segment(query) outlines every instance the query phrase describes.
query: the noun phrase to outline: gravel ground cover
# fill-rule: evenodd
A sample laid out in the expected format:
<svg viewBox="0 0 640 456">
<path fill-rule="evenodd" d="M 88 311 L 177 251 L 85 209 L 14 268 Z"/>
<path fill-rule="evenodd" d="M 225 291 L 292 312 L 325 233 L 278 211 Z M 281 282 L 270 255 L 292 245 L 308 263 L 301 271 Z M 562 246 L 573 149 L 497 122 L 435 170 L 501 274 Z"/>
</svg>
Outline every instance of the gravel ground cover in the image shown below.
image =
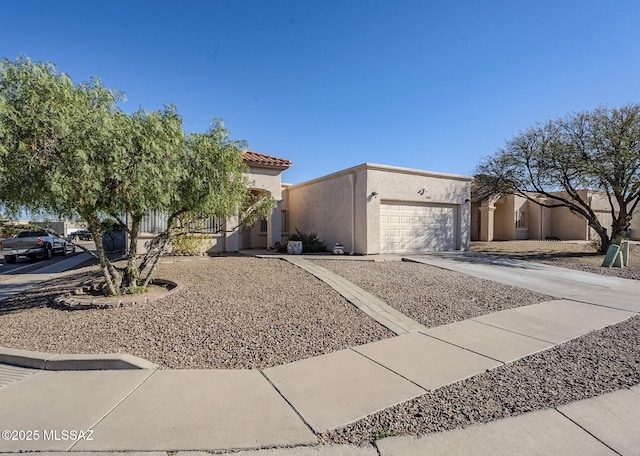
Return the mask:
<svg viewBox="0 0 640 456">
<path fill-rule="evenodd" d="M 181 282 L 186 288 L 155 303 L 107 311 L 98 310 L 67 312 L 46 307 L 52 298 L 96 274 L 92 267 L 80 268 L 30 291 L 0 302 L 0 345 L 52 352 L 83 353 L 126 352 L 152 360 L 165 368 L 263 368 L 393 336 L 390 332 L 368 319 L 323 283 L 284 261 L 235 257 L 166 259 L 156 276 Z M 384 410 L 345 427 L 318 436 L 319 442 L 363 444 L 387 435 L 418 435 L 463 427 L 583 399 L 640 383 L 640 316 L 580 338 Z M 549 297 L 416 263 L 383 263 L 316 260 L 426 325 L 439 325 L 506 308 L 543 301 Z M 556 261 L 554 256 L 585 268 L 584 254 L 538 252 L 536 261 Z M 535 257 L 511 245 L 509 255 Z M 455 295 L 455 304 L 447 305 Z"/>
<path fill-rule="evenodd" d="M 384 262 L 374 262 L 339 260 L 314 260 L 315 263 L 332 271 L 378 297 L 392 307 L 428 327 L 439 326 L 483 315 L 501 310 L 552 300 L 556 298 L 525 289 L 477 278 L 427 265 L 404 261 Z"/>
<path fill-rule="evenodd" d="M 324 443 L 339 443 L 362 444 L 371 442 L 377 438 L 394 435 L 419 435 L 465 427 L 540 409 L 555 407 L 571 402 L 596 396 L 640 383 L 640 315 L 618 324 L 589 334 L 493 370 L 482 373 L 463 381 L 440 388 L 427 394 L 377 413 L 345 427 L 319 435 L 319 440 Z"/>
<path fill-rule="evenodd" d="M 27 292 L 0 302 L 0 346 L 56 353 L 128 353 L 150 360 L 165 368 L 265 368 L 391 337 L 392 333 L 358 310 L 330 288 L 309 274 L 282 260 L 241 257 L 173 257 L 165 260 L 158 268 L 156 277 L 178 281 L 184 288 L 156 302 L 109 310 L 63 311 L 46 307 L 53 297 L 70 290 L 96 273 L 94 268 L 79 269 Z"/>
<path fill-rule="evenodd" d="M 630 256 L 629 266 L 624 268 L 601 268 L 604 256 L 597 253 L 590 243 L 534 241 L 494 241 L 492 242 L 472 242 L 470 251 L 484 254 L 507 256 L 513 258 L 535 261 L 553 265 L 599 274 L 637 280 L 640 280 L 640 245 L 631 243 L 629 252 Z"/>
</svg>

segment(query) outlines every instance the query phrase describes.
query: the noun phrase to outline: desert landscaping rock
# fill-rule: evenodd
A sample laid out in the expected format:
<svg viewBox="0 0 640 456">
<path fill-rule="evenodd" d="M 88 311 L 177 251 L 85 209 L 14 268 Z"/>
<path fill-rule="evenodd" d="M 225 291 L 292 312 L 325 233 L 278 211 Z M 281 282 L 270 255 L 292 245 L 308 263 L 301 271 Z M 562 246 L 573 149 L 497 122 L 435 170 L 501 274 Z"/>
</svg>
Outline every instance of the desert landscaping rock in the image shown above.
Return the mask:
<svg viewBox="0 0 640 456">
<path fill-rule="evenodd" d="M 178 282 L 184 287 L 166 298 L 152 302 L 105 310 L 64 311 L 48 307 L 54 297 L 74 289 L 92 274 L 98 274 L 93 269 L 76 271 L 0 303 L 0 346 L 53 353 L 126 353 L 146 359 L 165 368 L 265 368 L 387 338 L 393 334 L 359 311 L 330 288 L 312 276 L 285 261 L 242 257 L 193 257 L 189 258 L 169 258 L 158 267 L 157 276 Z"/>
<path fill-rule="evenodd" d="M 90 267 L 73 271 L 22 294 L 2 301 L 0 312 L 0 346 L 52 353 L 126 353 L 146 359 L 165 368 L 265 368 L 383 339 L 393 335 L 316 278 L 283 260 L 232 257 L 166 257 L 158 269 L 156 277 L 177 281 L 183 288 L 164 299 L 114 309 L 67 312 L 50 308 L 55 297 L 73 290 L 98 273 Z M 370 278 L 374 291 L 382 286 L 387 292 L 379 296 L 410 317 L 432 327 L 508 308 L 547 300 L 545 296 L 521 289 L 472 278 L 446 270 L 409 263 L 330 262 L 329 266 L 343 265 L 343 272 L 349 280 L 361 268 L 361 276 Z"/>
<path fill-rule="evenodd" d="M 315 277 L 284 261 L 241 257 L 164 258 L 156 276 L 180 282 L 185 288 L 159 301 L 115 309 L 68 312 L 48 307 L 55 296 L 67 293 L 98 274 L 94 268 L 77 269 L 0 303 L 0 346 L 55 353 L 127 353 L 145 358 L 167 368 L 265 368 L 391 337 L 391 333 L 363 314 Z M 367 444 L 378 438 L 394 435 L 420 435 L 457 428 L 560 405 L 640 384 L 640 315 L 623 322 L 434 391 L 372 415 L 347 426 L 320 434 L 319 441 L 326 444 L 341 443 Z M 339 274 L 425 325 L 438 326 L 500 310 L 553 299 L 547 296 L 420 264 L 335 261 L 322 261 L 322 265 Z M 562 258 L 580 266 L 581 258 Z"/>
<path fill-rule="evenodd" d="M 390 306 L 428 327 L 440 326 L 502 310 L 553 300 L 552 297 L 521 288 L 472 277 L 456 272 L 426 265 L 407 262 L 378 262 L 326 260 L 315 260 L 318 264 L 345 278 L 370 293 L 374 294 Z"/>
</svg>

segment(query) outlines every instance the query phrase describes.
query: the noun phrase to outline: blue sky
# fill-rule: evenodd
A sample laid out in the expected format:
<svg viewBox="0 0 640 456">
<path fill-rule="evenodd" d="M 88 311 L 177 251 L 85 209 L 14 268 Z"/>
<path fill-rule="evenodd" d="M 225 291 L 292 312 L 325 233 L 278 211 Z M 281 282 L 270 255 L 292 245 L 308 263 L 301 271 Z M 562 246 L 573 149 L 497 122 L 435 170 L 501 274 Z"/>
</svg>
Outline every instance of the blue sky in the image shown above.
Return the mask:
<svg viewBox="0 0 640 456">
<path fill-rule="evenodd" d="M 51 61 L 79 83 L 97 75 L 106 86 L 126 92 L 125 112 L 160 109 L 165 103 L 175 104 L 188 132 L 205 132 L 213 118 L 222 118 L 234 138 L 247 140 L 252 150 L 289 159 L 294 163 L 283 177 L 284 182 L 297 183 L 365 162 L 379 163 L 456 174 L 471 175 L 476 164 L 520 131 L 542 121 L 576 111 L 640 102 L 640 3 L 636 0 L 437 1 L 309 0 L 148 1 L 50 1 L 20 0 L 1 3 L 0 55 L 13 60 L 22 54 L 36 61 Z"/>
</svg>

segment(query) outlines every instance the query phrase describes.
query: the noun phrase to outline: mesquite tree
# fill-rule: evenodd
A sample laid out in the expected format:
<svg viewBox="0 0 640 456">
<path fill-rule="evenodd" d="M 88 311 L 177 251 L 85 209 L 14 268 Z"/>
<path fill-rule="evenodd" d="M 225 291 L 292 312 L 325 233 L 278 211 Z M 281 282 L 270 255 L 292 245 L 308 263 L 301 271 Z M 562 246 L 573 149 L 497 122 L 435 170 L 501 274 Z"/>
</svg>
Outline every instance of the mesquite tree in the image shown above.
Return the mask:
<svg viewBox="0 0 640 456">
<path fill-rule="evenodd" d="M 505 146 L 477 167 L 475 189 L 481 195 L 512 193 L 522 196 L 535 203 L 547 207 L 566 207 L 572 212 L 585 218 L 588 224 L 600 236 L 600 252 L 604 254 L 612 241 L 623 235 L 629 227 L 632 216 L 640 201 L 640 105 L 634 104 L 617 109 L 600 108 L 590 112 L 580 112 L 530 128 L 507 141 Z M 613 224 L 604 227 L 589 203 L 579 192 L 584 189 L 603 192 L 607 198 Z M 535 196 L 540 193 L 546 197 L 546 202 L 542 202 Z"/>
<path fill-rule="evenodd" d="M 254 195 L 249 192 L 241 150 L 247 147 L 243 142 L 231 140 L 221 121 L 214 121 L 208 132 L 184 135 L 181 117 L 172 106 L 153 112 L 141 110 L 131 115 L 123 112 L 117 106 L 123 94 L 104 87 L 98 78 L 77 85 L 51 63 L 35 63 L 23 57 L 13 62 L 5 59 L 0 62 L 0 199 L 11 212 L 23 208 L 43 210 L 63 216 L 78 215 L 86 221 L 95 242 L 97 254 L 109 294 L 128 293 L 149 283 L 160 255 L 166 250 L 172 231 L 191 218 L 204 214 L 222 217 L 237 216 L 240 222 L 250 223 L 268 214 L 275 204 L 269 195 Z M 102 222 L 106 216 L 122 222 L 129 235 L 128 259 L 126 267 L 118 267 L 109 260 L 102 246 Z M 139 260 L 136 248 L 141 221 L 151 209 L 168 213 L 167 229 L 158 235 L 143 259 Z"/>
</svg>

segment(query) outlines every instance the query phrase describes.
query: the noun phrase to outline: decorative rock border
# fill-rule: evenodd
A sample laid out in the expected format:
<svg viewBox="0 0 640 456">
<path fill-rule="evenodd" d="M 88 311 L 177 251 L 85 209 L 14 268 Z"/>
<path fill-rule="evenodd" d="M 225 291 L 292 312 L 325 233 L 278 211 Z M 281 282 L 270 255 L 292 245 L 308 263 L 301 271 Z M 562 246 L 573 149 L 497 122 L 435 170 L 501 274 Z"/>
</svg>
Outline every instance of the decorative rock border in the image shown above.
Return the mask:
<svg viewBox="0 0 640 456">
<path fill-rule="evenodd" d="M 178 283 L 173 281 L 162 279 L 155 279 L 150 286 L 150 291 L 141 294 L 106 297 L 99 297 L 88 295 L 69 293 L 56 297 L 53 301 L 52 307 L 67 310 L 109 309 L 144 303 L 152 302 L 165 297 L 179 290 L 182 286 Z"/>
</svg>

